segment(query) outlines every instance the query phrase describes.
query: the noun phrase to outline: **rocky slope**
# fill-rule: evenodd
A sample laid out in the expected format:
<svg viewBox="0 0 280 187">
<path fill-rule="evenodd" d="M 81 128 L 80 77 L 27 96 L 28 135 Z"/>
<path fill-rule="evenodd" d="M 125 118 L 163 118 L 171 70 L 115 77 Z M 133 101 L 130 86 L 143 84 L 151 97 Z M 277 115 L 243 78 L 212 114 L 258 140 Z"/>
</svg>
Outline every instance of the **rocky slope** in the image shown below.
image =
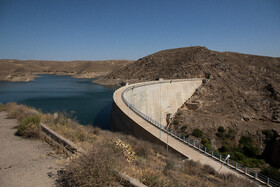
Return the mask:
<svg viewBox="0 0 280 187">
<path fill-rule="evenodd" d="M 189 100 L 182 107 L 175 118 L 176 124 L 170 126 L 178 131 L 183 127 L 182 133 L 191 134 L 194 128 L 200 128 L 208 138 L 212 140 L 214 147 L 220 147 L 221 143 L 215 135 L 219 126 L 223 126 L 226 129 L 230 128 L 234 130 L 236 138 L 233 142 L 237 143 L 240 136 L 250 134 L 254 136 L 256 141 L 260 148 L 264 150 L 263 141 L 264 137 L 261 131 L 265 129 L 275 129 L 279 134 L 280 128 L 280 58 L 269 57 L 235 53 L 231 52 L 222 52 L 212 51 L 204 47 L 189 47 L 187 48 L 171 49 L 158 52 L 140 59 L 132 64 L 116 70 L 99 80 L 100 83 L 106 83 L 137 82 L 149 80 L 155 80 L 159 78 L 169 79 L 188 78 L 193 78 L 197 77 L 209 79 L 202 88 L 196 92 L 194 96 Z"/>
<path fill-rule="evenodd" d="M 209 79 L 204 88 L 197 92 L 191 101 L 196 101 L 200 103 L 199 111 L 205 111 L 217 114 L 223 114 L 230 117 L 234 116 L 247 121 L 252 120 L 268 120 L 280 123 L 280 58 L 275 58 L 227 52 L 218 52 L 209 50 L 204 47 L 189 47 L 162 51 L 140 59 L 134 63 L 114 71 L 108 75 L 102 80 L 112 80 L 137 82 L 147 80 L 154 80 L 158 78 L 172 79 L 181 78 L 188 78 L 201 77 Z"/>
</svg>

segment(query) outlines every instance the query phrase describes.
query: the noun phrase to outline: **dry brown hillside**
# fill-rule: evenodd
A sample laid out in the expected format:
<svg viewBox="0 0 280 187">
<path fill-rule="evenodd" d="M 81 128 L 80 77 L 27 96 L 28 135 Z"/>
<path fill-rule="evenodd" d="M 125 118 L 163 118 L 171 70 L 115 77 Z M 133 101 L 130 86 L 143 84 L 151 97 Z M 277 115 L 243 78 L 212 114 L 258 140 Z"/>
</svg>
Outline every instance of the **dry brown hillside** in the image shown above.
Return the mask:
<svg viewBox="0 0 280 187">
<path fill-rule="evenodd" d="M 264 147 L 263 143 L 264 137 L 261 130 L 268 129 L 275 129 L 279 134 L 280 128 L 280 58 L 269 57 L 235 53 L 229 52 L 222 52 L 212 51 L 204 47 L 188 47 L 161 51 L 140 59 L 134 63 L 116 70 L 109 74 L 103 79 L 98 81 L 102 83 L 137 82 L 160 78 L 171 79 L 200 77 L 209 79 L 203 87 L 188 101 L 185 104 L 179 111 L 175 119 L 175 124 L 171 127 L 184 134 L 191 134 L 195 128 L 201 129 L 206 136 L 212 141 L 212 146 L 219 148 L 222 143 L 216 135 L 218 127 L 222 126 L 226 129 L 233 129 L 235 133 L 235 138 L 228 143 L 238 143 L 239 138 L 243 135 L 251 134 L 254 138 L 255 142 L 262 151 Z M 187 106 L 193 106 L 193 102 L 198 108 Z"/>
<path fill-rule="evenodd" d="M 6 60 L 2 59 L 4 60 L 0 60 L 0 80 L 17 81 L 29 81 L 33 79 L 36 74 L 53 74 L 72 75 L 79 78 L 92 78 L 105 75 L 109 73 L 114 69 L 119 68 L 131 63 L 131 61 L 122 60 L 100 61 L 47 61 L 29 60 L 25 61 L 17 60 Z"/>
</svg>

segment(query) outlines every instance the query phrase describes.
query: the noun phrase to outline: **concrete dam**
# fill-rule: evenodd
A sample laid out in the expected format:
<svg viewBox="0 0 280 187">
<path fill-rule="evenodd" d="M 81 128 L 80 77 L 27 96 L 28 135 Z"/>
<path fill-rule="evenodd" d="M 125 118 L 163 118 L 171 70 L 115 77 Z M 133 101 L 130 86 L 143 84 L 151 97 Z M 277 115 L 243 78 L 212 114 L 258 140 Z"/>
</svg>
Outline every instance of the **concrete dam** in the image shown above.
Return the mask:
<svg viewBox="0 0 280 187">
<path fill-rule="evenodd" d="M 177 109 L 181 107 L 187 99 L 189 99 L 200 85 L 202 84 L 202 79 L 193 79 L 195 80 L 181 81 L 183 80 L 160 81 L 137 85 L 132 85 L 130 89 L 126 90 L 123 95 L 126 100 L 134 107 L 144 114 L 148 115 L 152 119 L 160 123 L 165 126 L 167 125 L 166 116 L 172 116 L 176 113 Z"/>
<path fill-rule="evenodd" d="M 135 137 L 150 141 L 157 144 L 165 146 L 167 150 L 172 150 L 186 157 L 191 160 L 205 164 L 210 166 L 220 173 L 230 173 L 241 177 L 250 178 L 262 184 L 267 184 L 278 183 L 261 174 L 234 161 L 224 155 L 218 153 L 213 150 L 209 149 L 195 141 L 170 131 L 167 125 L 167 118 L 172 117 L 183 104 L 187 100 L 203 85 L 203 79 L 183 79 L 181 80 L 167 80 L 153 81 L 128 85 L 120 88 L 114 92 L 113 99 L 113 103 L 110 123 L 112 130 L 120 131 L 125 133 L 134 135 Z"/>
</svg>

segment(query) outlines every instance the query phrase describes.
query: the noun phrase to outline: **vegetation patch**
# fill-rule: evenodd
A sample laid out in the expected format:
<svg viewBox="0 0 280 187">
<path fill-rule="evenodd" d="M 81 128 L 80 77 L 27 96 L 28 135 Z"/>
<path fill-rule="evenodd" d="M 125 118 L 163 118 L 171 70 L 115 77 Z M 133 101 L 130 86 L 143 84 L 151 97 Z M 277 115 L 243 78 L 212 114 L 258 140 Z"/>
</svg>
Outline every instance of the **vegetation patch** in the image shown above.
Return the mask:
<svg viewBox="0 0 280 187">
<path fill-rule="evenodd" d="M 203 135 L 203 133 L 200 129 L 196 128 L 195 128 L 192 133 L 192 135 L 198 138 L 201 138 Z"/>
<path fill-rule="evenodd" d="M 19 124 L 17 128 L 18 129 L 16 133 L 17 135 L 22 136 L 29 138 L 39 138 L 40 136 L 40 116 L 36 114 L 35 114 L 28 116 L 22 119 Z"/>
</svg>

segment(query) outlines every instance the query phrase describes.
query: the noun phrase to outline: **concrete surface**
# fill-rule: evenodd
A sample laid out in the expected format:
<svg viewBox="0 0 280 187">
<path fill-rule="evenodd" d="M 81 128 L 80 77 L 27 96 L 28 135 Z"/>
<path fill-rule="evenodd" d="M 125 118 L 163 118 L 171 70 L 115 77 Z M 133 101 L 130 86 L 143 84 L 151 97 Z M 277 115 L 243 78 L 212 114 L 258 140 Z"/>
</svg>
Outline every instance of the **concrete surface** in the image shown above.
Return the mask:
<svg viewBox="0 0 280 187">
<path fill-rule="evenodd" d="M 195 91 L 202 83 L 202 79 L 197 79 L 190 81 L 175 81 L 177 80 L 169 81 L 170 80 L 165 81 L 161 81 L 153 82 L 156 84 L 150 84 L 143 86 L 139 86 L 135 85 L 133 89 L 128 91 L 124 93 L 124 96 L 129 103 L 134 105 L 134 107 L 140 111 L 163 125 L 167 125 L 166 116 L 169 112 L 172 116 L 176 113 L 177 109 L 181 107 L 187 99 L 191 97 Z"/>
</svg>

